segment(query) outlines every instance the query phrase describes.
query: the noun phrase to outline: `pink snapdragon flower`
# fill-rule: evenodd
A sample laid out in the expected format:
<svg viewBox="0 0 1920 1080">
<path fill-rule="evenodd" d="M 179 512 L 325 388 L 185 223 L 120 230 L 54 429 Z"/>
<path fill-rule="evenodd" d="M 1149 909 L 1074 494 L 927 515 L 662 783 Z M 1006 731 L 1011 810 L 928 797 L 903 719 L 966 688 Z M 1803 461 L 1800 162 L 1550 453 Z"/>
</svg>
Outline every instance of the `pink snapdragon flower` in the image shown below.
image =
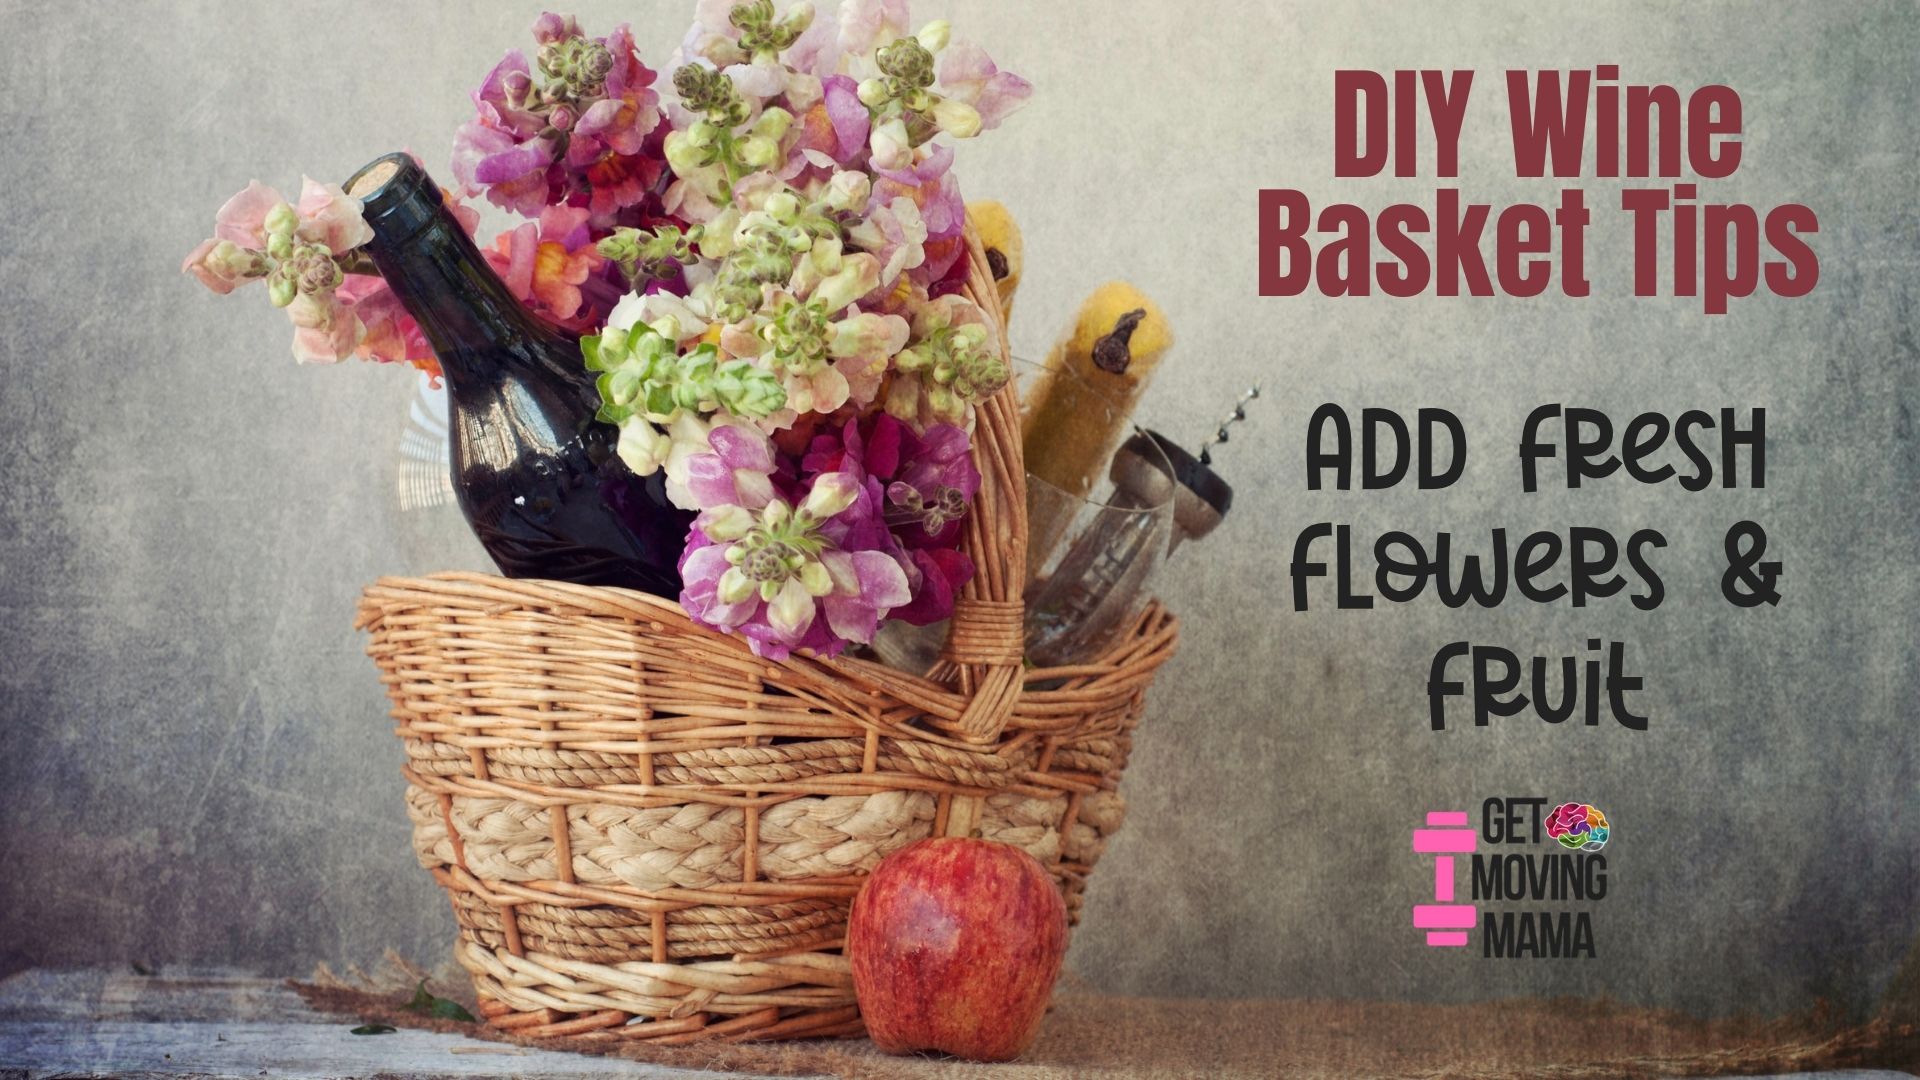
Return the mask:
<svg viewBox="0 0 1920 1080">
<path fill-rule="evenodd" d="M 690 490 L 703 508 L 679 567 L 683 578 L 682 606 L 702 625 L 743 635 L 757 655 L 783 660 L 796 648 L 834 656 L 850 642 L 870 642 L 883 618 L 912 599 L 906 573 L 890 552 L 856 546 L 861 526 L 875 518 L 874 492 L 851 472 L 816 475 L 796 504 L 773 488 L 774 449 L 765 435 L 753 429 L 727 426 L 711 433 L 712 452 L 690 461 Z"/>
<path fill-rule="evenodd" d="M 437 381 L 443 376 L 437 357 L 422 331 L 382 278 L 376 275 L 349 275 L 335 295 L 350 306 L 365 328 L 365 333 L 354 354 L 361 359 L 384 363 L 403 363 L 415 367 Z"/>
<path fill-rule="evenodd" d="M 918 269 L 926 263 L 929 231 L 916 203 L 906 195 L 898 195 L 885 204 L 871 206 L 866 219 L 848 230 L 848 239 L 878 259 L 881 265 L 879 280 L 882 288 L 891 288 L 903 272 Z"/>
<path fill-rule="evenodd" d="M 981 47 L 969 41 L 954 41 L 941 54 L 938 71 L 940 91 L 948 98 L 969 104 L 978 114 L 981 130 L 991 130 L 998 127 L 1007 117 L 1025 105 L 1032 95 L 1033 87 L 1029 81 L 1015 74 L 1001 70 Z"/>
<path fill-rule="evenodd" d="M 525 55 L 518 49 L 508 51 L 472 95 L 477 116 L 456 131 L 452 165 L 455 177 L 469 193 L 484 191 L 492 203 L 525 216 L 535 216 L 548 201 L 553 185 L 549 177 L 556 147 L 543 134 L 548 125 L 541 115 L 522 107 L 532 92 L 533 81 Z"/>
<path fill-rule="evenodd" d="M 865 56 L 881 46 L 910 33 L 910 6 L 908 0 L 845 0 L 840 10 L 838 46 L 848 56 Z"/>
<path fill-rule="evenodd" d="M 295 327 L 294 354 L 303 363 L 335 363 L 352 356 L 382 362 L 407 363 L 438 379 L 439 365 L 422 332 L 358 250 L 374 238 L 359 201 L 336 186 L 306 178 L 297 204 L 289 204 L 277 191 L 255 181 L 224 204 L 216 218 L 216 237 L 200 244 L 182 266 L 215 293 L 226 294 L 253 281 L 265 281 L 276 305 L 284 307 Z M 449 192 L 442 192 L 451 211 L 470 235 L 477 227 L 480 215 Z"/>
<path fill-rule="evenodd" d="M 254 280 L 266 281 L 273 304 L 286 310 L 296 330 L 293 346 L 294 357 L 302 363 L 333 363 L 351 356 L 365 337 L 365 327 L 338 292 L 358 248 L 372 239 L 372 229 L 364 222 L 359 201 L 346 195 L 339 187 L 304 178 L 299 204 L 290 204 L 276 190 L 254 181 L 224 204 L 216 215 L 215 237 L 198 245 L 181 267 L 211 290 L 224 295 Z"/>
<path fill-rule="evenodd" d="M 915 235 L 922 233 L 923 258 L 909 270 L 915 283 L 928 287 L 946 276 L 964 252 L 965 202 L 950 168 L 955 156 L 951 146 L 936 144 L 924 148 L 910 166 L 900 169 L 877 169 L 869 207 L 869 218 L 894 205 L 895 200 L 905 199 L 917 209 L 920 222 Z"/>
<path fill-rule="evenodd" d="M 278 191 L 253 180 L 248 186 L 225 202 L 216 213 L 215 239 L 234 243 L 243 248 L 263 251 L 267 245 L 266 219 L 269 213 L 286 201 Z"/>
<path fill-rule="evenodd" d="M 303 178 L 302 192 L 296 207 L 298 218 L 294 236 L 307 243 L 327 248 L 333 255 L 345 255 L 369 243 L 374 238 L 373 230 L 364 220 L 362 202 L 358 199 L 347 195 L 339 185 L 320 183 L 310 178 Z"/>
</svg>

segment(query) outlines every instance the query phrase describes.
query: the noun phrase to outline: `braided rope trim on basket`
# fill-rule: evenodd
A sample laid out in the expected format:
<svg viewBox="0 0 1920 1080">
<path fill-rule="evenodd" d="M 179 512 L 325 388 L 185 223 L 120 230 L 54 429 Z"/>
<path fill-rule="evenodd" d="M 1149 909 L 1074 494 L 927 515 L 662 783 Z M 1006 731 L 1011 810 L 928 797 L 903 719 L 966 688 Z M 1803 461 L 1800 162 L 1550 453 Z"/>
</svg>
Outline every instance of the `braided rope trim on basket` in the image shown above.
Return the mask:
<svg viewBox="0 0 1920 1080">
<path fill-rule="evenodd" d="M 735 955 L 760 955 L 790 952 L 830 945 L 844 937 L 849 908 L 846 902 L 804 901 L 755 909 L 692 908 L 667 914 L 666 958 L 675 960 Z M 517 932 L 525 950 L 590 962 L 613 963 L 651 959 L 653 947 L 651 920 L 619 909 L 570 909 L 524 904 L 515 910 Z M 452 894 L 456 918 L 467 938 L 497 949 L 507 947 L 505 920 L 497 909 L 472 894 L 457 890 Z M 709 921 L 698 913 L 714 911 L 746 911 L 765 921 L 729 923 Z M 608 916 L 622 921 L 609 926 Z"/>
<path fill-rule="evenodd" d="M 692 803 L 670 811 L 597 806 L 570 816 L 573 879 L 580 884 L 624 886 L 647 894 L 676 889 L 709 889 L 739 882 L 745 838 L 741 811 Z M 807 881 L 868 872 L 884 855 L 932 834 L 933 798 L 922 793 L 883 793 L 875 796 L 789 801 L 762 820 L 758 864 L 768 881 Z M 558 878 L 553 839 L 545 824 L 545 811 L 504 800 L 453 799 L 450 818 L 462 842 L 457 854 L 436 794 L 413 786 L 406 793 L 416 856 L 425 869 L 463 864 L 476 878 L 495 883 L 542 882 Z M 988 797 L 981 820 L 980 835 L 1020 847 L 1045 865 L 1065 860 L 1092 864 L 1124 817 L 1124 802 L 1116 792 L 1097 791 L 1080 799 L 1074 822 L 1061 832 L 1067 796 L 1039 798 L 1008 793 Z"/>
<path fill-rule="evenodd" d="M 798 901 L 754 909 L 690 908 L 668 913 L 668 960 L 684 960 L 731 955 L 737 960 L 809 950 L 837 948 L 845 936 L 846 903 L 830 901 Z M 1056 872 L 1076 922 L 1086 873 L 1102 853 L 1106 837 L 1119 827 L 1125 808 L 1118 795 L 1107 791 L 1082 802 L 1082 817 L 1061 836 L 1061 807 L 1039 800 L 994 796 L 981 830 L 984 837 L 1015 844 L 1048 862 L 1063 850 L 1067 860 Z M 532 957 L 548 956 L 586 964 L 646 963 L 651 954 L 650 919 L 635 912 L 608 908 L 565 908 L 529 903 L 516 908 L 519 941 L 523 952 Z M 468 947 L 512 954 L 497 910 L 474 894 L 453 890 L 454 906 Z M 517 1002 L 516 1011 L 545 1001 L 541 1008 L 559 1008 L 552 999 L 568 999 L 578 986 L 555 988 L 530 981 L 537 972 L 522 966 L 520 986 L 545 996 L 513 995 L 504 989 L 493 992 L 495 1000 Z M 597 1003 L 573 998 L 565 1012 Z M 665 1013 L 635 1014 L 673 1017 L 670 1008 Z"/>
<path fill-rule="evenodd" d="M 814 739 L 777 746 L 716 747 L 653 755 L 653 782 L 676 785 L 750 785 L 789 782 L 810 777 L 861 772 L 865 753 L 864 739 Z M 485 771 L 492 778 L 548 787 L 584 788 L 647 783 L 646 775 L 630 756 L 544 747 L 504 746 L 484 750 Z M 875 763 L 879 772 L 911 774 L 970 787 L 999 788 L 1017 781 L 1038 750 L 1029 745 L 1019 753 L 1002 755 L 886 736 L 879 740 Z M 476 776 L 471 753 L 455 743 L 411 738 L 404 740 L 413 770 L 425 776 Z"/>
<path fill-rule="evenodd" d="M 463 940 L 455 949 L 456 960 L 470 972 L 486 1013 L 498 1017 L 500 1010 L 486 1007 L 490 1001 L 522 1014 L 554 1013 L 567 1018 L 591 1017 L 599 1023 L 570 1033 L 615 1029 L 626 1038 L 646 1038 L 709 1028 L 708 1017 L 756 1017 L 770 1020 L 779 1010 L 800 1009 L 812 1014 L 845 1013 L 835 1021 L 843 1024 L 857 1017 L 850 969 L 844 957 L 828 953 L 798 953 L 776 958 L 709 961 L 676 964 L 641 962 L 599 964 L 532 952 L 522 955 Z M 652 1023 L 696 1020 L 670 1029 L 636 1030 Z M 533 1030 L 522 1033 L 538 1037 L 562 1032 Z"/>
</svg>

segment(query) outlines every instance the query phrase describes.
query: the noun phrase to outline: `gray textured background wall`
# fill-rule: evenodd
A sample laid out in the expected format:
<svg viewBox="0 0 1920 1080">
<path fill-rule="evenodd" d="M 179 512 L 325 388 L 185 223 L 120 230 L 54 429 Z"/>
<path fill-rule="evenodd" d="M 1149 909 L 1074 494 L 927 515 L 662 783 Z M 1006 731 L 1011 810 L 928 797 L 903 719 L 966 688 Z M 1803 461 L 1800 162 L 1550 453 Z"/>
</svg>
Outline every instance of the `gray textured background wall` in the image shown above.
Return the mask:
<svg viewBox="0 0 1920 1080">
<path fill-rule="evenodd" d="M 1118 271 L 1161 300 L 1182 340 L 1145 411 L 1163 429 L 1195 435 L 1250 381 L 1271 392 L 1225 460 L 1241 490 L 1237 521 L 1170 567 L 1162 592 L 1187 617 L 1186 649 L 1158 686 L 1126 788 L 1133 815 L 1096 876 L 1070 965 L 1098 986 L 1135 993 L 1463 998 L 1563 991 L 1717 1011 L 1870 1003 L 1920 930 L 1913 645 L 1916 626 L 1916 130 L 1920 9 L 1910 2 L 1801 5 L 1685 4 L 987 3 L 929 3 L 1041 87 L 1029 111 L 961 156 L 969 193 L 1008 201 L 1028 226 L 1028 275 L 1013 333 L 1020 352 L 1040 355 L 1085 291 Z M 413 380 L 395 369 L 295 370 L 281 317 L 256 297 L 218 303 L 174 271 L 224 198 L 254 176 L 292 191 L 302 170 L 336 180 L 376 153 L 411 145 L 441 170 L 471 87 L 538 14 L 534 5 L 9 3 L 0 4 L 0 193 L 0 569 L 0 966 L 97 961 L 236 964 L 279 973 L 376 958 L 385 945 L 430 962 L 444 956 L 453 925 L 441 895 L 411 861 L 384 701 L 349 623 L 357 587 L 380 574 L 483 565 L 455 515 L 398 511 L 394 453 Z M 1711 320 L 1690 300 L 1632 300 L 1615 181 L 1591 181 L 1590 300 L 1258 300 L 1254 190 L 1295 185 L 1321 201 L 1430 199 L 1433 179 L 1334 182 L 1331 171 L 1331 70 L 1427 65 L 1478 69 L 1460 183 L 1476 199 L 1550 201 L 1553 185 L 1511 178 L 1501 70 L 1614 62 L 1629 80 L 1733 84 L 1746 103 L 1746 163 L 1706 197 L 1815 207 L 1823 280 L 1811 298 L 1750 300 Z M 1430 873 L 1406 842 L 1421 812 L 1507 792 L 1594 801 L 1617 819 L 1612 896 L 1596 907 L 1597 961 L 1492 963 L 1419 947 L 1406 915 Z M 1487 528 L 1662 527 L 1667 605 L 1448 611 L 1432 601 L 1365 612 L 1287 611 L 1284 560 L 1300 527 L 1321 520 L 1479 538 Z M 1511 448 L 1526 410 L 1546 400 L 1636 410 L 1766 406 L 1771 439 L 1765 492 L 1599 486 L 1521 497 Z M 1486 730 L 1427 731 L 1424 667 L 1438 645 L 1462 637 L 1558 656 L 1594 636 L 1628 641 L 1655 723 L 1646 734 L 1509 720 Z M 1447 493 L 1312 494 L 1299 465 L 1306 415 L 1319 402 L 1456 409 L 1475 442 L 1466 479 Z M 1780 608 L 1737 613 L 1718 598 L 1721 533 L 1749 515 L 1765 522 L 1788 569 Z M 658 64 L 689 16 L 679 0 L 580 3 L 591 26 L 628 19 Z"/>
</svg>

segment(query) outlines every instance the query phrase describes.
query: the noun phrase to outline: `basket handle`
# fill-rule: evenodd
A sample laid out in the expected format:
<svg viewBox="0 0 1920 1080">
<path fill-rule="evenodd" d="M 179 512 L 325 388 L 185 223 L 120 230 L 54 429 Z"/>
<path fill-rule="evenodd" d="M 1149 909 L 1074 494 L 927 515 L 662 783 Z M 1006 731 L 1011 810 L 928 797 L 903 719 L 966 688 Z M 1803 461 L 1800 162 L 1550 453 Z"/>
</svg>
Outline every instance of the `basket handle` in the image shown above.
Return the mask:
<svg viewBox="0 0 1920 1080">
<path fill-rule="evenodd" d="M 967 519 L 964 544 L 976 571 L 956 602 L 942 661 L 933 676 L 957 683 L 970 700 L 958 723 L 959 735 L 971 741 L 997 741 L 1024 687 L 1024 603 L 1028 534 L 1026 478 L 1017 390 L 1011 378 L 1007 386 L 976 408 L 972 455 L 983 480 Z M 971 219 L 964 230 L 965 256 L 969 263 L 964 293 L 987 314 L 1002 356 L 1011 369 L 1005 318 L 991 269 Z"/>
</svg>

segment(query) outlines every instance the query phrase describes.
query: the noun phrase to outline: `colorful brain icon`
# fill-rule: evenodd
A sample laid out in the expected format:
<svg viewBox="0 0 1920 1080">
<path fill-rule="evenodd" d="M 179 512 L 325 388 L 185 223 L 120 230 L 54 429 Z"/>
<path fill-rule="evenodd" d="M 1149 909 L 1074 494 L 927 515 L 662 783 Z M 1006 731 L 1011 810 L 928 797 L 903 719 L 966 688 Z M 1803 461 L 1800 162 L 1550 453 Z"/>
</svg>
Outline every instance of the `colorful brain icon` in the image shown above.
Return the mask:
<svg viewBox="0 0 1920 1080">
<path fill-rule="evenodd" d="M 1586 804 L 1569 802 L 1556 807 L 1546 820 L 1545 827 L 1548 835 L 1564 847 L 1573 850 L 1596 851 L 1604 847 L 1610 837 L 1610 824 L 1603 812 L 1596 807 Z"/>
</svg>

